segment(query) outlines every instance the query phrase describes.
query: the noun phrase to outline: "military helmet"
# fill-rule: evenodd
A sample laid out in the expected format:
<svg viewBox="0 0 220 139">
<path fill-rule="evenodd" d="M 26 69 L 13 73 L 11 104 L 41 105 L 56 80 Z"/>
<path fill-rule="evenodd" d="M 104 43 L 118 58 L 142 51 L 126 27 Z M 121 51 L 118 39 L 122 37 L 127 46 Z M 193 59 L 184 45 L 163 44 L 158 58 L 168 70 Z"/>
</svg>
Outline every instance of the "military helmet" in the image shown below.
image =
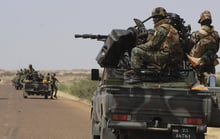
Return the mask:
<svg viewBox="0 0 220 139">
<path fill-rule="evenodd" d="M 166 10 L 162 7 L 158 7 L 154 9 L 153 9 L 152 13 L 152 17 L 163 16 L 161 17 L 166 17 L 167 15 L 167 14 Z"/>
<path fill-rule="evenodd" d="M 203 21 L 208 20 L 212 21 L 212 19 L 210 11 L 205 11 L 201 13 L 200 18 L 198 22 L 198 23 L 202 23 Z"/>
</svg>

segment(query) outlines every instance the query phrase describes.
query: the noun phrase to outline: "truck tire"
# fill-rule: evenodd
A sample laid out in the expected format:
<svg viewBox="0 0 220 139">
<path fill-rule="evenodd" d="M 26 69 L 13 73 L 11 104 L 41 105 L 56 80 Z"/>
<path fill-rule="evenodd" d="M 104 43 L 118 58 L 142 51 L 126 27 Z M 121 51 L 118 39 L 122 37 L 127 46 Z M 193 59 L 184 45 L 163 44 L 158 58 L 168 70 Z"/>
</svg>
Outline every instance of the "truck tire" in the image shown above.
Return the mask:
<svg viewBox="0 0 220 139">
<path fill-rule="evenodd" d="M 117 139 L 129 139 L 127 135 L 120 134 L 120 136 L 119 134 Z"/>
<path fill-rule="evenodd" d="M 91 109 L 91 114 L 90 112 L 91 117 L 90 115 L 91 119 L 91 139 L 100 139 L 99 131 L 99 127 L 95 122 L 93 113 L 93 109 Z"/>
<path fill-rule="evenodd" d="M 203 133 L 199 133 L 196 135 L 196 139 L 205 139 L 205 134 Z"/>
<path fill-rule="evenodd" d="M 117 139 L 117 136 L 114 134 L 112 132 L 110 128 L 103 128 L 102 126 L 101 131 L 100 139 Z"/>
<path fill-rule="evenodd" d="M 112 134 L 112 129 L 111 129 L 107 127 L 107 122 L 103 116 L 102 117 L 101 123 L 102 121 L 101 126 L 100 135 L 100 139 L 117 139 L 117 135 L 113 133 Z"/>
<path fill-rule="evenodd" d="M 92 133 L 91 138 L 92 139 L 100 139 L 100 135 L 95 135 L 93 131 L 96 130 L 95 127 L 96 129 L 95 125 L 93 118 L 91 121 L 92 125 L 91 126 L 92 130 L 91 128 L 92 132 L 91 135 Z"/>
<path fill-rule="evenodd" d="M 92 132 L 92 139 L 100 139 L 100 135 L 96 135 L 94 134 L 94 130 L 98 130 L 96 128 L 98 127 L 95 127 L 95 122 L 93 118 L 93 116 L 91 120 Z"/>
<path fill-rule="evenodd" d="M 91 139 L 100 139 L 100 136 L 96 135 L 92 135 Z"/>
<path fill-rule="evenodd" d="M 23 96 L 25 99 L 29 97 L 28 96 L 27 92 L 23 92 Z"/>
<path fill-rule="evenodd" d="M 49 94 L 45 93 L 44 98 L 47 99 L 48 99 L 48 95 Z"/>
</svg>

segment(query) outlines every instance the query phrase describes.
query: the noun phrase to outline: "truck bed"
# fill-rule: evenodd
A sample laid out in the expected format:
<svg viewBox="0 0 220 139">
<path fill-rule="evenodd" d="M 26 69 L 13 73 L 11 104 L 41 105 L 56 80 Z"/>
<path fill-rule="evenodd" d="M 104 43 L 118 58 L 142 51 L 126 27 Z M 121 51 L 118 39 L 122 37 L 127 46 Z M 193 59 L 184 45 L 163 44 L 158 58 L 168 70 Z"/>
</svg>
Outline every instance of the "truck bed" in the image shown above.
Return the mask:
<svg viewBox="0 0 220 139">
<path fill-rule="evenodd" d="M 108 122 L 109 126 L 113 128 L 131 128 L 137 129 L 137 126 L 144 129 L 151 128 L 161 128 L 168 129 L 172 125 L 179 125 L 190 124 L 186 122 L 191 118 L 201 119 L 203 124 L 207 123 L 209 119 L 208 119 L 211 112 L 211 98 L 209 93 L 202 92 L 198 91 L 192 91 L 188 89 L 160 88 L 139 88 L 131 87 L 133 88 L 125 87 L 117 87 L 113 88 L 112 86 L 109 88 L 105 88 L 105 95 L 102 95 L 102 97 L 106 97 L 99 100 L 105 100 L 106 107 L 109 111 L 106 110 L 108 116 L 111 117 L 111 115 L 127 115 L 131 118 L 125 122 L 117 121 L 110 119 Z"/>
</svg>

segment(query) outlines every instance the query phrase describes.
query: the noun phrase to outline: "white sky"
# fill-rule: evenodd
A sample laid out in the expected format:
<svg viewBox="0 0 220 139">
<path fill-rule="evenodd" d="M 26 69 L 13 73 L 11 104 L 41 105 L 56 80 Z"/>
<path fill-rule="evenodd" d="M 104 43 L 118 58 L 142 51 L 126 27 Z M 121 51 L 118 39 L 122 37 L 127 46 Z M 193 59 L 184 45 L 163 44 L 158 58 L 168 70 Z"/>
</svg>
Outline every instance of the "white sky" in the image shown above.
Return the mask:
<svg viewBox="0 0 220 139">
<path fill-rule="evenodd" d="M 178 14 L 185 19 L 186 23 L 191 25 L 192 31 L 200 28 L 200 26 L 197 22 L 202 11 L 207 10 L 211 10 L 214 25 L 216 30 L 220 32 L 220 15 L 219 0 L 0 0 L 0 69 L 15 69 L 26 68 L 29 64 L 33 65 L 35 69 L 43 70 L 58 69 L 83 69 L 100 68 L 95 59 L 103 43 L 92 40 L 75 39 L 73 34 L 81 34 L 85 33 L 100 34 L 106 35 L 110 33 L 112 29 L 126 29 L 131 26 L 134 26 L 133 18 L 138 18 L 143 20 L 150 16 L 153 8 L 160 6 L 164 7 L 169 12 L 173 12 Z M 152 28 L 153 26 L 151 21 L 145 24 L 147 28 Z M 220 71 L 220 66 L 218 66 L 216 71 Z"/>
</svg>

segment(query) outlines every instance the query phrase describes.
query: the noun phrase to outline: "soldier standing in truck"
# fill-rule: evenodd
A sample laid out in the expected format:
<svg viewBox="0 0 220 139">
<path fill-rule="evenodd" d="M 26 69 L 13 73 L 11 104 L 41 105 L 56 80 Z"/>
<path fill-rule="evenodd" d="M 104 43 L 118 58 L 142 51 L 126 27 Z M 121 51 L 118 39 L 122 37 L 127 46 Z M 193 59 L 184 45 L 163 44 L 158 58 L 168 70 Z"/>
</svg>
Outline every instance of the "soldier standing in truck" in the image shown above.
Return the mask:
<svg viewBox="0 0 220 139">
<path fill-rule="evenodd" d="M 191 61 L 192 66 L 195 70 L 197 75 L 196 74 L 197 80 L 198 80 L 196 85 L 208 86 L 207 85 L 207 75 L 210 74 L 215 74 L 215 67 L 218 63 L 217 57 L 218 59 L 217 53 L 219 49 L 219 44 L 220 40 L 218 32 L 213 28 L 215 27 L 211 25 L 212 21 L 211 11 L 205 11 L 201 13 L 200 18 L 198 22 L 201 25 L 201 29 L 193 32 L 190 39 L 190 46 L 188 47 L 192 48 L 188 56 L 190 63 Z"/>
<path fill-rule="evenodd" d="M 29 64 L 29 69 L 28 70 L 31 75 L 35 70 L 32 65 L 33 64 Z"/>
</svg>

